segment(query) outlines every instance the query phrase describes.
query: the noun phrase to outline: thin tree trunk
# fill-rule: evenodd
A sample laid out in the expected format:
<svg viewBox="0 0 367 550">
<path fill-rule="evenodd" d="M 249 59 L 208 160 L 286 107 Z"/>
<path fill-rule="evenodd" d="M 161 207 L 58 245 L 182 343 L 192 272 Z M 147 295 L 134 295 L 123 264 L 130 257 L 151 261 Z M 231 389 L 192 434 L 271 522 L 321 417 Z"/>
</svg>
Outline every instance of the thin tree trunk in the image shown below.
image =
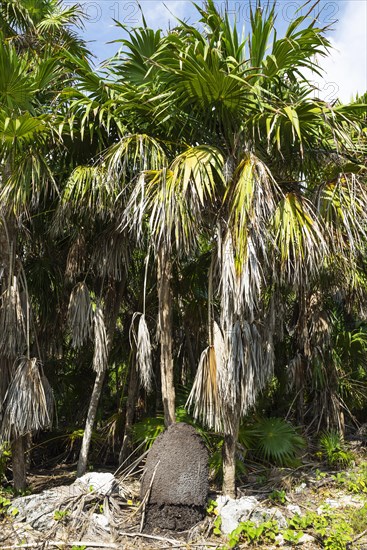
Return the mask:
<svg viewBox="0 0 367 550">
<path fill-rule="evenodd" d="M 77 467 L 77 477 L 80 477 L 85 474 L 87 467 L 89 451 L 96 414 L 106 372 L 106 370 L 97 373 L 91 397 L 86 421 L 82 444 Z"/>
<path fill-rule="evenodd" d="M 23 491 L 26 487 L 26 465 L 25 454 L 24 437 L 20 436 L 12 441 L 11 445 L 12 459 L 13 479 L 14 489 L 17 491 Z"/>
<path fill-rule="evenodd" d="M 106 369 L 97 373 L 88 410 L 82 444 L 77 467 L 77 478 L 85 474 L 87 467 L 92 434 L 96 416 L 98 405 L 100 398 L 106 373 Z M 112 347 L 113 335 L 115 328 L 125 287 L 126 280 L 119 282 L 113 282 L 107 290 L 106 294 L 104 311 L 105 311 L 107 337 L 108 355 Z"/>
<path fill-rule="evenodd" d="M 227 417 L 232 427 L 231 432 L 226 434 L 225 433 L 223 447 L 223 481 L 222 490 L 223 494 L 232 498 L 236 498 L 236 483 L 235 479 L 236 475 L 236 448 L 238 436 L 240 418 L 239 409 L 234 411 L 227 409 Z"/>
<path fill-rule="evenodd" d="M 135 366 L 132 362 L 131 366 L 126 407 L 126 413 L 124 433 L 121 449 L 119 455 L 119 465 L 121 465 L 128 457 L 131 452 L 132 428 L 135 416 L 135 409 L 139 386 L 139 381 L 138 374 L 136 370 Z"/>
<path fill-rule="evenodd" d="M 158 252 L 158 290 L 159 312 L 160 350 L 161 384 L 164 413 L 164 419 L 166 427 L 175 422 L 175 395 L 173 366 L 172 347 L 172 298 L 170 284 L 172 273 L 172 265 L 166 250 L 161 246 Z"/>
</svg>

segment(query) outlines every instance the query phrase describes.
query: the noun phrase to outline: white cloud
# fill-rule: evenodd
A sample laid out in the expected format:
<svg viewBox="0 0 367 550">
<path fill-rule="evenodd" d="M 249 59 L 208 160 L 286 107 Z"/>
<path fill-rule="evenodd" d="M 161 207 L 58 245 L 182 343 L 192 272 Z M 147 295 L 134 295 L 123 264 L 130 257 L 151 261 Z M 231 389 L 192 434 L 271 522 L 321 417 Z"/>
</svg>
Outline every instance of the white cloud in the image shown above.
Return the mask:
<svg viewBox="0 0 367 550">
<path fill-rule="evenodd" d="M 328 36 L 334 49 L 330 53 L 328 57 L 321 60 L 320 65 L 326 71 L 322 79 L 317 77 L 313 78 L 318 84 L 320 91 L 320 98 L 330 101 L 338 97 L 344 102 L 349 102 L 357 93 L 361 94 L 367 91 L 367 3 L 363 0 L 350 0 L 339 3 L 339 21 L 335 24 L 334 29 Z"/>
</svg>

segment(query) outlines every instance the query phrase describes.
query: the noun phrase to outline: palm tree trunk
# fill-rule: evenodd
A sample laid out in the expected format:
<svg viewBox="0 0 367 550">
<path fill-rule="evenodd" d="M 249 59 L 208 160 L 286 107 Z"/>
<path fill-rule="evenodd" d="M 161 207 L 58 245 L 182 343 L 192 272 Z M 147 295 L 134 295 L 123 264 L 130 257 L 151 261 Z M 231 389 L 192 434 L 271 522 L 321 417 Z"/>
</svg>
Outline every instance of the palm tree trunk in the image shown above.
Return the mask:
<svg viewBox="0 0 367 550">
<path fill-rule="evenodd" d="M 85 474 L 87 467 L 90 446 L 98 405 L 100 398 L 106 373 L 106 369 L 97 373 L 90 401 L 80 453 L 77 468 L 77 478 Z M 105 305 L 105 313 L 107 337 L 108 355 L 112 347 L 113 335 L 115 328 L 125 287 L 126 280 L 111 283 L 106 292 Z"/>
<path fill-rule="evenodd" d="M 77 477 L 80 477 L 85 474 L 87 467 L 89 451 L 96 414 L 106 372 L 106 370 L 97 373 L 90 401 L 81 448 L 77 468 Z"/>
<path fill-rule="evenodd" d="M 240 415 L 238 408 L 233 411 L 228 408 L 226 415 L 231 427 L 231 432 L 224 435 L 223 454 L 223 481 L 222 490 L 223 494 L 232 498 L 236 498 L 236 483 L 235 479 L 236 473 L 236 447 L 238 438 Z"/>
<path fill-rule="evenodd" d="M 160 348 L 161 383 L 163 407 L 164 407 L 164 419 L 166 427 L 175 422 L 175 395 L 173 366 L 172 347 L 172 298 L 170 284 L 172 273 L 172 265 L 165 247 L 161 246 L 158 252 L 158 290 L 159 312 Z"/>
<path fill-rule="evenodd" d="M 26 439 L 22 436 L 20 436 L 13 440 L 11 444 L 12 459 L 13 479 L 14 489 L 17 491 L 23 491 L 26 487 L 26 467 L 24 439 Z"/>
<path fill-rule="evenodd" d="M 121 465 L 128 457 L 131 451 L 132 429 L 133 424 L 135 416 L 135 409 L 139 386 L 139 381 L 138 374 L 136 370 L 135 366 L 132 362 L 131 366 L 126 407 L 126 413 L 124 433 L 121 449 L 119 455 L 119 465 Z"/>
</svg>

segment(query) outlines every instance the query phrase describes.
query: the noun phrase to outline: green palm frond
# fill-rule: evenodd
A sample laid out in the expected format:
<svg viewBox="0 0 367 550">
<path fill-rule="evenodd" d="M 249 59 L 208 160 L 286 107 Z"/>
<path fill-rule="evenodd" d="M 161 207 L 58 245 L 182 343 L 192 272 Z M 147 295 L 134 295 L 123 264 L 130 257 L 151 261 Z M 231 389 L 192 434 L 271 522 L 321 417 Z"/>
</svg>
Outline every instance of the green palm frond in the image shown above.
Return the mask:
<svg viewBox="0 0 367 550">
<path fill-rule="evenodd" d="M 84 22 L 85 14 L 80 4 L 69 5 L 65 6 L 60 0 L 56 0 L 49 2 L 48 8 L 45 12 L 41 20 L 37 24 L 36 28 L 41 35 L 45 34 L 49 36 L 57 35 L 66 28 L 73 26 L 83 28 L 84 26 Z"/>
<path fill-rule="evenodd" d="M 27 56 L 20 58 L 15 49 L 15 48 L 5 42 L 0 32 L 0 72 L 1 76 L 0 83 L 0 106 L 10 111 L 14 109 L 31 109 L 31 100 L 36 87 L 33 78 L 29 75 L 28 68 L 28 60 Z"/>
<path fill-rule="evenodd" d="M 328 250 L 325 239 L 324 233 L 310 203 L 303 197 L 294 193 L 287 193 L 278 205 L 273 221 L 275 245 L 280 264 L 279 278 L 298 284 L 305 280 L 321 266 Z"/>
<path fill-rule="evenodd" d="M 269 221 L 274 214 L 278 203 L 282 195 L 280 189 L 267 166 L 251 153 L 245 156 L 236 169 L 232 184 L 228 189 L 225 198 L 228 204 L 229 214 L 229 225 L 232 236 L 237 272 L 240 274 L 249 256 L 249 243 L 251 239 L 260 258 L 268 248 L 268 242 L 271 237 L 268 228 Z"/>
<path fill-rule="evenodd" d="M 121 27 L 124 31 L 128 31 L 129 38 L 114 41 L 123 45 L 124 51 L 120 52 L 112 59 L 111 64 L 114 72 L 121 80 L 126 81 L 138 86 L 145 86 L 151 84 L 157 71 L 157 67 L 150 61 L 159 48 L 161 39 L 161 30 L 155 30 L 145 27 L 141 27 L 128 30 L 125 25 L 117 22 L 117 25 Z"/>
<path fill-rule="evenodd" d="M 200 223 L 204 205 L 209 204 L 217 186 L 222 182 L 222 171 L 223 159 L 219 151 L 209 146 L 198 146 L 189 148 L 176 158 L 169 167 L 158 170 L 150 170 L 142 172 L 128 202 L 123 219 L 123 226 L 129 226 L 136 229 L 139 235 L 144 217 L 148 217 L 150 230 L 156 246 L 164 242 L 168 247 L 174 243 L 179 254 L 189 251 L 196 244 L 198 234 L 197 229 Z"/>
<path fill-rule="evenodd" d="M 318 203 L 319 213 L 329 232 L 331 241 L 330 245 L 337 253 L 347 257 L 348 262 L 362 248 L 366 238 L 365 218 L 365 214 L 367 207 L 367 194 L 364 186 L 355 174 L 340 174 L 336 180 L 323 184 L 319 192 Z"/>
<path fill-rule="evenodd" d="M 153 137 L 143 134 L 131 134 L 123 137 L 118 143 L 114 144 L 106 151 L 105 156 L 107 166 L 109 170 L 117 173 L 119 177 L 124 179 L 127 173 L 131 177 L 145 170 L 158 170 L 163 166 L 167 165 L 166 155 L 161 143 Z"/>
<path fill-rule="evenodd" d="M 108 218 L 113 211 L 116 198 L 119 190 L 111 173 L 106 170 L 105 166 L 98 165 L 94 166 L 78 166 L 71 174 L 62 193 L 59 209 L 57 213 L 56 225 L 63 228 L 64 224 L 64 220 L 74 217 L 82 219 L 91 216 L 97 216 L 103 219 Z"/>
<path fill-rule="evenodd" d="M 257 421 L 253 427 L 248 428 L 250 435 L 253 439 L 255 447 L 255 453 L 261 458 L 267 461 L 281 466 L 285 466 L 294 463 L 297 452 L 302 449 L 305 445 L 304 439 L 300 436 L 292 425 L 280 418 L 268 418 Z"/>
</svg>

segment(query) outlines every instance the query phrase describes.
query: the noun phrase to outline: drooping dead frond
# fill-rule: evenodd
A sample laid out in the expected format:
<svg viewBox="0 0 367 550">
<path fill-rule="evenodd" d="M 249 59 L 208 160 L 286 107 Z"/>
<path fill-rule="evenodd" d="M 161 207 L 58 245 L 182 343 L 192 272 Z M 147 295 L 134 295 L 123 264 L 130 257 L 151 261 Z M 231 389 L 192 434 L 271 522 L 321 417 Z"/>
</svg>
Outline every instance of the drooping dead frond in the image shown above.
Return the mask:
<svg viewBox="0 0 367 550">
<path fill-rule="evenodd" d="M 1 437 L 6 440 L 12 437 L 18 437 L 37 430 L 51 427 L 54 408 L 54 402 L 52 390 L 43 372 L 43 368 L 41 362 L 34 358 L 29 359 L 23 356 L 17 363 L 13 377 L 5 397 L 4 406 L 3 419 L 1 429 Z"/>
<path fill-rule="evenodd" d="M 296 388 L 297 390 L 303 382 L 304 377 L 305 365 L 305 361 L 303 357 L 300 353 L 297 353 L 289 362 L 287 369 L 288 379 L 288 385 L 290 389 Z"/>
<path fill-rule="evenodd" d="M 132 335 L 136 346 L 136 360 L 141 382 L 145 390 L 149 393 L 152 389 L 153 368 L 152 366 L 151 345 L 150 334 L 146 323 L 145 314 L 135 313 L 133 316 L 129 334 Z M 139 315 L 138 331 L 135 330 L 135 320 Z"/>
<path fill-rule="evenodd" d="M 93 316 L 94 336 L 94 345 L 93 366 L 93 370 L 98 373 L 103 372 L 107 368 L 108 356 L 107 334 L 105 325 L 103 312 L 101 307 L 97 306 Z"/>
<path fill-rule="evenodd" d="M 128 251 L 129 241 L 125 232 L 117 232 L 113 226 L 113 229 L 102 233 L 98 239 L 94 248 L 91 259 L 92 266 L 102 279 L 105 277 L 120 281 L 126 276 L 129 263 L 129 256 Z"/>
<path fill-rule="evenodd" d="M 0 312 L 0 354 L 10 358 L 16 357 L 19 353 L 23 352 L 26 345 L 26 323 L 21 301 L 17 276 L 12 276 L 10 285 L 3 293 L 1 297 Z"/>
<path fill-rule="evenodd" d="M 202 352 L 199 363 L 193 386 L 185 406 L 188 410 L 193 407 L 193 417 L 200 420 L 210 428 L 219 431 L 223 429 L 225 422 L 222 412 L 222 404 L 218 384 L 218 380 L 219 372 L 224 368 L 224 343 L 222 334 L 218 325 L 214 322 L 214 345 L 208 347 Z"/>
<path fill-rule="evenodd" d="M 80 348 L 91 335 L 92 327 L 92 311 L 89 291 L 85 282 L 79 282 L 73 289 L 70 296 L 68 311 L 68 322 L 71 333 L 72 341 L 72 346 L 75 348 Z"/>
<path fill-rule="evenodd" d="M 81 233 L 79 233 L 70 248 L 67 258 L 65 273 L 65 275 L 70 281 L 74 281 L 77 276 L 85 272 L 86 268 L 86 243 L 84 235 Z"/>
</svg>

